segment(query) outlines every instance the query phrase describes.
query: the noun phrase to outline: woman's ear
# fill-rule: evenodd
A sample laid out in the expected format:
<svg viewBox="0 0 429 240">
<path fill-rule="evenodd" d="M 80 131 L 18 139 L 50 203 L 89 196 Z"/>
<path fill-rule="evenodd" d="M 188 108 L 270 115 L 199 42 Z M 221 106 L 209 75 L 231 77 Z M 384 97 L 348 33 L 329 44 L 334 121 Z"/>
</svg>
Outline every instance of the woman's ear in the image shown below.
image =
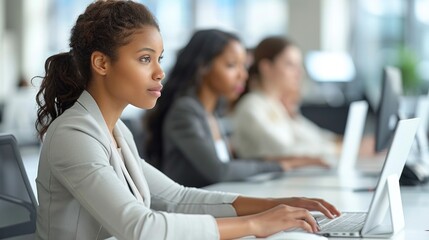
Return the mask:
<svg viewBox="0 0 429 240">
<path fill-rule="evenodd" d="M 261 60 L 260 61 L 258 65 L 259 71 L 259 72 L 261 75 L 266 76 L 271 70 L 271 61 L 270 61 L 267 59 L 263 59 Z"/>
<path fill-rule="evenodd" d="M 199 70 L 199 75 L 202 77 L 206 76 L 210 71 L 211 69 L 211 64 L 207 64 L 209 65 L 202 66 Z"/>
<path fill-rule="evenodd" d="M 109 57 L 103 53 L 98 51 L 94 51 L 91 55 L 91 66 L 94 71 L 100 75 L 104 76 L 105 75 L 107 74 L 109 62 Z"/>
<path fill-rule="evenodd" d="M 201 80 L 201 82 L 199 82 L 199 84 L 200 86 L 202 82 L 204 82 L 208 74 L 210 74 L 211 70 L 211 64 L 210 64 L 200 67 L 197 73 L 198 78 L 202 79 Z"/>
</svg>

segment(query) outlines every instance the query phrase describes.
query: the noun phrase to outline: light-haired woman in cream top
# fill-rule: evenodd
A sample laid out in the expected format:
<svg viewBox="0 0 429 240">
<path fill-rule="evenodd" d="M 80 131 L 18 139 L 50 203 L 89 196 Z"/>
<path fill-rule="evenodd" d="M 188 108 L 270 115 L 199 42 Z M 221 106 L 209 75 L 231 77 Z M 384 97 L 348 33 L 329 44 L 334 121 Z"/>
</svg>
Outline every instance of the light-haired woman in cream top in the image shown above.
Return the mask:
<svg viewBox="0 0 429 240">
<path fill-rule="evenodd" d="M 254 50 L 254 61 L 249 71 L 251 90 L 240 99 L 235 108 L 233 120 L 234 124 L 232 142 L 236 152 L 241 157 L 258 157 L 262 158 L 286 156 L 303 156 L 319 158 L 336 155 L 340 146 L 335 135 L 320 128 L 299 114 L 298 109 L 300 96 L 299 95 L 302 73 L 302 56 L 300 50 L 285 37 L 268 37 L 260 42 Z M 245 120 L 247 124 L 240 124 Z"/>
<path fill-rule="evenodd" d="M 151 166 L 139 157 L 132 134 L 118 118 L 128 104 L 145 109 L 152 108 L 161 95 L 163 72 L 160 65 L 164 47 L 158 25 L 151 13 L 141 4 L 131 1 L 106 0 L 93 2 L 79 17 L 71 32 L 70 51 L 54 55 L 48 58 L 45 65 L 46 72 L 38 96 L 38 131 L 43 142 L 37 179 L 38 202 L 36 239 L 103 239 L 113 237 L 124 240 L 151 239 L 231 239 L 251 235 L 264 237 L 279 231 L 298 227 L 310 232 L 317 232 L 317 224 L 308 210 L 319 210 L 329 217 L 340 214 L 333 206 L 323 200 L 300 198 L 268 199 L 249 198 L 232 194 L 204 191 L 179 185 Z"/>
</svg>

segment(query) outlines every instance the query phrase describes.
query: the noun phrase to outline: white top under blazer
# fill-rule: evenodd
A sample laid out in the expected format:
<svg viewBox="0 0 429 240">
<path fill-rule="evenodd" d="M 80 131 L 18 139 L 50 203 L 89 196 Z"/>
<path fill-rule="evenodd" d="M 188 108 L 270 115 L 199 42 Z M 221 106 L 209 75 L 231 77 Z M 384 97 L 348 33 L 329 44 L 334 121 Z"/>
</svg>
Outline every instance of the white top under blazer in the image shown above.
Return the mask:
<svg viewBox="0 0 429 240">
<path fill-rule="evenodd" d="M 69 240 L 103 239 L 113 237 L 123 240 L 152 239 L 220 239 L 215 217 L 237 216 L 232 204 L 238 195 L 188 188 L 178 185 L 139 157 L 132 134 L 119 119 L 113 133 L 121 153 L 114 145 L 97 103 L 88 92 L 84 91 L 75 104 L 60 116 L 50 125 L 43 143 L 40 159 L 37 180 L 36 178 L 39 204 L 37 215 L 37 224 L 36 239 Z"/>
</svg>

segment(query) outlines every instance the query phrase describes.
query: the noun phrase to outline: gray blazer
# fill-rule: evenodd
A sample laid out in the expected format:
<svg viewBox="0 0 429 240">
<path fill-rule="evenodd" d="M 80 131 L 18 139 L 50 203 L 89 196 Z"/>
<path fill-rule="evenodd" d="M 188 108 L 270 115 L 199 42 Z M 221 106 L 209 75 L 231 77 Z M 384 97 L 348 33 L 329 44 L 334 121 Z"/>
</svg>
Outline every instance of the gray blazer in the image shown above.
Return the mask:
<svg viewBox="0 0 429 240">
<path fill-rule="evenodd" d="M 114 146 L 101 113 L 96 103 L 89 93 L 84 91 L 75 104 L 52 123 L 45 137 L 40 158 L 37 183 L 39 205 L 37 216 L 37 239 L 70 240 L 102 239 L 114 236 L 119 239 L 218 239 L 219 235 L 214 217 L 237 216 L 231 204 L 237 196 L 232 194 L 216 193 L 180 186 L 139 158 L 131 133 L 120 120 L 114 128 L 114 137 L 120 147 L 120 151 Z"/>
<path fill-rule="evenodd" d="M 234 159 L 226 163 L 221 161 L 218 157 L 216 152 L 215 145 L 207 120 L 206 112 L 201 103 L 194 94 L 189 94 L 176 100 L 169 110 L 166 116 L 163 128 L 163 172 L 177 182 L 186 186 L 201 187 L 211 184 L 223 181 L 229 181 L 242 180 L 248 177 L 259 173 L 270 172 L 277 172 L 282 170 L 278 163 L 255 160 Z M 226 141 L 225 135 L 221 130 L 222 138 Z"/>
</svg>

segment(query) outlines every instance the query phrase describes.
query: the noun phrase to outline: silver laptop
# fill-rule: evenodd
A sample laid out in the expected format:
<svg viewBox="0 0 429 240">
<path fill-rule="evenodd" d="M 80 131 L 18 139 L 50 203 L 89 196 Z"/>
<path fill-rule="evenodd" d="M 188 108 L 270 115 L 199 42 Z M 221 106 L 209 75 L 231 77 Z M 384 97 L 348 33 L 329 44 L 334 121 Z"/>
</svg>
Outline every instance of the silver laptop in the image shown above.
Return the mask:
<svg viewBox="0 0 429 240">
<path fill-rule="evenodd" d="M 419 124 L 420 120 L 419 118 L 400 120 L 394 134 L 393 140 L 386 157 L 381 174 L 378 181 L 377 187 L 372 199 L 370 207 L 368 212 L 345 212 L 339 217 L 331 220 L 323 216 L 315 216 L 320 226 L 321 230 L 318 234 L 331 237 L 369 237 L 386 238 L 391 236 L 400 230 L 404 227 L 404 221 L 400 191 L 399 186 L 399 179 L 414 140 Z M 382 224 L 388 210 L 389 210 L 390 222 L 389 226 L 383 226 Z"/>
</svg>

